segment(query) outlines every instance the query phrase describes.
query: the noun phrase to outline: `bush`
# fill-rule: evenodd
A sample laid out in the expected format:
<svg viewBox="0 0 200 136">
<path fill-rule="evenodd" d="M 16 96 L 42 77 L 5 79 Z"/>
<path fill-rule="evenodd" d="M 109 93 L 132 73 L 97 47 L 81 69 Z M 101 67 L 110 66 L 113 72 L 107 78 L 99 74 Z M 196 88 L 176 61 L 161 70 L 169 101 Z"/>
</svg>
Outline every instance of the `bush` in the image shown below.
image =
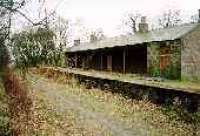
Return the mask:
<svg viewBox="0 0 200 136">
<path fill-rule="evenodd" d="M 180 79 L 180 75 L 181 75 L 180 71 L 182 70 L 178 69 L 176 65 L 169 65 L 168 68 L 167 66 L 165 70 L 163 70 L 162 75 L 162 77 L 164 77 L 168 79 Z"/>
<path fill-rule="evenodd" d="M 150 75 L 154 77 L 159 77 L 160 75 L 160 68 L 156 67 L 152 67 L 151 69 L 150 67 Z"/>
<path fill-rule="evenodd" d="M 9 117 L 4 115 L 6 114 L 5 113 L 0 111 L 0 136 L 7 136 L 11 135 L 11 132 L 9 126 Z"/>
<path fill-rule="evenodd" d="M 35 30 L 23 31 L 19 33 L 13 35 L 11 41 L 11 47 L 12 51 L 15 61 L 17 67 L 20 68 L 24 68 L 36 66 L 45 64 L 46 65 L 53 65 L 60 66 L 63 60 L 63 48 L 62 50 L 60 46 L 58 47 L 57 48 L 54 42 L 55 34 L 52 30 L 50 30 L 43 28 L 39 28 Z"/>
<path fill-rule="evenodd" d="M 9 136 L 11 135 L 11 131 L 9 125 L 9 121 L 10 121 L 8 113 L 7 97 L 5 94 L 4 89 L 3 91 L 2 87 L 0 83 L 0 136 Z"/>
</svg>

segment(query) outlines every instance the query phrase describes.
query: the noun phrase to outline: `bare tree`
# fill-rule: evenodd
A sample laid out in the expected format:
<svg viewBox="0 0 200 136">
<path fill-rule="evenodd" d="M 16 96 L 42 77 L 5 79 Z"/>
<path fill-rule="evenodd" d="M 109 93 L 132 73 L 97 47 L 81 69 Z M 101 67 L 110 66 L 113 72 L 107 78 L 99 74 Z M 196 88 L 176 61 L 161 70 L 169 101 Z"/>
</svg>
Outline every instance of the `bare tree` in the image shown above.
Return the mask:
<svg viewBox="0 0 200 136">
<path fill-rule="evenodd" d="M 90 32 L 89 31 L 89 36 L 88 36 L 90 40 L 90 42 L 92 42 L 102 40 L 106 37 L 105 36 L 102 29 L 100 27 L 99 29 L 93 30 Z"/>
<path fill-rule="evenodd" d="M 196 15 L 192 15 L 190 18 L 190 21 L 191 23 L 195 23 L 199 22 L 199 18 L 198 14 L 194 14 Z"/>
<path fill-rule="evenodd" d="M 69 37 L 70 33 L 70 21 L 63 18 L 59 16 L 58 17 L 55 13 L 55 19 L 52 25 L 54 26 L 52 26 L 54 30 L 57 35 L 58 42 L 60 50 L 63 51 L 63 48 L 65 48 L 68 42 Z"/>
<path fill-rule="evenodd" d="M 134 34 L 137 30 L 137 24 L 142 15 L 140 13 L 136 12 L 134 13 L 128 13 L 126 16 L 125 14 L 124 23 L 127 27 L 128 25 L 128 29 L 130 29 L 132 34 Z"/>
<path fill-rule="evenodd" d="M 164 28 L 172 27 L 178 25 L 182 22 L 182 20 L 180 16 L 180 12 L 182 11 L 178 10 L 168 9 L 170 10 L 165 11 L 160 18 L 158 18 L 159 27 Z"/>
<path fill-rule="evenodd" d="M 54 52 L 54 61 L 57 63 L 55 64 L 60 66 L 64 64 L 64 59 L 63 61 L 64 55 L 64 50 L 69 42 L 71 31 L 71 26 L 70 21 L 65 19 L 61 17 L 55 13 L 54 16 L 54 18 L 52 22 L 51 20 L 50 27 L 54 32 L 56 34 L 56 38 L 57 44 L 56 48 Z"/>
<path fill-rule="evenodd" d="M 7 44 L 10 38 L 9 39 L 12 23 L 13 19 L 13 15 L 15 15 L 17 14 L 24 18 L 27 21 L 33 26 L 45 26 L 48 30 L 48 26 L 49 22 L 51 22 L 50 18 L 55 12 L 61 2 L 60 0 L 58 4 L 57 4 L 54 10 L 49 13 L 47 13 L 46 9 L 45 15 L 44 17 L 39 19 L 36 22 L 35 20 L 30 18 L 23 10 L 21 10 L 27 2 L 29 0 L 1 0 L 0 3 L 0 64 L 1 62 L 0 67 L 4 66 L 6 67 L 9 63 L 9 57 L 10 55 L 8 51 L 8 47 Z M 39 2 L 39 3 L 43 4 L 45 0 L 38 0 Z"/>
<path fill-rule="evenodd" d="M 9 58 L 10 58 L 7 46 L 8 41 L 10 33 L 10 29 L 12 24 L 12 15 L 20 8 L 25 5 L 25 0 L 18 1 L 10 0 L 1 0 L 0 3 L 0 70 L 3 70 L 9 63 Z"/>
</svg>

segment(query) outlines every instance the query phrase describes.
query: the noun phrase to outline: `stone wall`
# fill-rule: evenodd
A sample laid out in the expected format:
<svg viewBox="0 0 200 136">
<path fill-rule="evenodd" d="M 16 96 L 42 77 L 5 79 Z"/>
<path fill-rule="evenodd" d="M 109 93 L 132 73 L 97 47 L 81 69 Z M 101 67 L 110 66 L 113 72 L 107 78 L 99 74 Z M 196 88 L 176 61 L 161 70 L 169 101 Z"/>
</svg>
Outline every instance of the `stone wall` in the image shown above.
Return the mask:
<svg viewBox="0 0 200 136">
<path fill-rule="evenodd" d="M 171 53 L 171 63 L 170 67 L 167 68 L 169 69 L 167 69 L 170 74 L 169 75 L 168 74 L 169 78 L 174 79 L 181 79 L 181 44 L 180 40 L 177 40 L 169 42 Z"/>
<path fill-rule="evenodd" d="M 185 36 L 182 40 L 183 45 L 182 47 L 181 58 L 182 62 L 181 68 L 182 70 L 181 75 L 182 79 L 193 80 L 200 80 L 200 24 L 195 30 Z"/>
<path fill-rule="evenodd" d="M 81 75 L 74 74 L 74 76 L 80 84 L 84 85 L 87 89 L 98 88 L 105 91 L 111 91 L 112 93 L 116 93 L 120 94 L 126 98 L 141 100 L 147 100 L 153 103 L 168 106 L 172 105 L 182 107 L 182 108 L 191 112 L 195 112 L 200 111 L 200 96 L 199 94 L 189 93 L 182 91 L 176 91 L 178 90 L 160 88 L 141 85 L 126 82 L 122 82 L 117 80 L 113 80 L 103 79 Z"/>
<path fill-rule="evenodd" d="M 156 76 L 160 76 L 160 65 L 159 50 L 160 46 L 159 43 L 155 42 L 151 42 L 153 43 L 149 43 L 147 46 L 147 71 L 150 77 L 151 76 L 156 77 Z"/>
<path fill-rule="evenodd" d="M 181 44 L 179 40 L 175 40 L 175 41 L 155 42 L 151 42 L 153 43 L 148 44 L 147 51 L 147 67 L 149 76 L 151 76 L 155 77 L 159 76 L 170 79 L 180 79 L 181 77 Z M 163 70 L 160 69 L 161 59 L 160 61 L 161 50 L 164 46 L 165 47 L 169 49 L 169 63 L 167 67 Z"/>
</svg>

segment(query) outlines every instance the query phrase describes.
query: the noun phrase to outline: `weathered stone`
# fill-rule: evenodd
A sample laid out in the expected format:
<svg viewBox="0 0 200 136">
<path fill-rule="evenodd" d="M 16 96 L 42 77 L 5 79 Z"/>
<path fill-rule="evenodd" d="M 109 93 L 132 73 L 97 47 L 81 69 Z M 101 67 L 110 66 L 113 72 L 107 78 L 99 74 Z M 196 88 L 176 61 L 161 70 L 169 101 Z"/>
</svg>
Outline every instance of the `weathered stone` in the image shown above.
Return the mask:
<svg viewBox="0 0 200 136">
<path fill-rule="evenodd" d="M 183 46 L 182 44 L 181 61 L 181 75 L 183 79 L 185 78 L 189 80 L 200 80 L 200 27 L 198 27 L 190 33 L 185 36 L 182 40 Z"/>
<path fill-rule="evenodd" d="M 147 52 L 147 63 L 148 73 L 150 76 L 157 77 L 162 77 L 170 79 L 180 79 L 181 63 L 181 54 L 180 41 L 176 40 L 178 41 L 164 42 L 154 42 L 148 45 Z M 169 51 L 170 52 L 166 53 L 166 57 L 168 57 L 169 61 L 165 68 L 163 69 L 161 69 L 161 57 L 162 49 L 168 49 Z M 162 55 L 165 57 L 165 54 Z"/>
</svg>

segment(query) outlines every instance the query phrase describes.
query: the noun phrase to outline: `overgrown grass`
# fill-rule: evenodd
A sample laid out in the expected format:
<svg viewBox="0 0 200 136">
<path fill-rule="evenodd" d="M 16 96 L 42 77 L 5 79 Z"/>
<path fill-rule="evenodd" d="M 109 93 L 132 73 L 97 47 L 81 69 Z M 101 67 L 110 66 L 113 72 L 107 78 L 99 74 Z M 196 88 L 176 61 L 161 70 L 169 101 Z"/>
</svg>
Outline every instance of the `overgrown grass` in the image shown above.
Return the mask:
<svg viewBox="0 0 200 136">
<path fill-rule="evenodd" d="M 48 69 L 47 71 L 43 70 L 42 69 L 39 73 L 48 77 L 49 78 L 53 78 L 58 83 L 65 83 L 67 92 L 65 92 L 67 96 L 71 95 L 75 95 L 80 97 L 80 101 L 85 104 L 83 105 L 86 109 L 90 109 L 96 112 L 102 112 L 107 115 L 111 115 L 114 118 L 119 119 L 130 124 L 133 128 L 139 124 L 141 128 L 143 127 L 148 131 L 147 135 L 151 135 L 153 136 L 157 135 L 186 136 L 200 135 L 200 121 L 199 123 L 200 118 L 199 113 L 189 113 L 185 111 L 179 107 L 168 106 L 162 107 L 149 102 L 150 101 L 143 100 L 137 101 L 139 100 L 129 99 L 125 98 L 119 94 L 114 94 L 108 91 L 104 91 L 97 89 L 87 89 L 83 86 L 79 84 L 76 80 L 72 78 L 67 76 L 61 72 Z"/>
<path fill-rule="evenodd" d="M 8 109 L 8 98 L 2 85 L 1 79 L 0 81 L 0 136 L 9 136 L 11 135 L 11 131 L 9 123 L 10 119 Z"/>
<path fill-rule="evenodd" d="M 27 130 L 28 125 L 29 127 L 29 118 L 31 115 L 31 109 L 32 103 L 31 98 L 30 98 L 25 84 L 24 83 L 23 79 L 19 76 L 15 74 L 12 70 L 8 69 L 7 69 L 2 76 L 2 83 L 5 89 L 5 92 L 8 97 L 8 110 L 10 117 L 10 127 L 12 130 L 12 135 L 17 136 L 26 136 Z"/>
<path fill-rule="evenodd" d="M 96 136 L 97 130 L 92 130 L 88 128 L 83 128 L 85 127 L 81 126 L 80 122 L 77 123 L 77 120 L 74 111 L 70 110 L 67 110 L 63 112 L 60 112 L 56 110 L 55 101 L 50 101 L 41 93 L 37 93 L 34 97 L 35 106 L 33 107 L 34 111 L 34 113 L 32 117 L 32 122 L 34 122 L 34 127 L 27 129 L 30 129 L 29 134 L 33 136 L 38 136 L 42 135 L 47 136 L 52 136 L 56 135 L 61 136 L 59 135 L 73 136 L 77 135 L 78 136 Z"/>
<path fill-rule="evenodd" d="M 143 100 L 139 101 L 125 98 L 119 94 L 113 94 L 109 92 L 102 92 L 101 90 L 97 89 L 92 89 L 88 90 L 83 87 L 82 89 L 78 89 L 74 87 L 72 92 L 82 96 L 80 96 L 83 101 L 87 101 L 87 106 L 92 106 L 94 111 L 100 111 L 105 113 L 110 114 L 115 117 L 134 125 L 135 123 L 140 124 L 142 122 L 150 129 L 148 133 L 148 135 L 179 135 L 183 136 L 184 135 L 186 136 L 193 135 L 193 133 L 199 134 L 200 124 L 198 123 L 197 125 L 197 120 L 199 120 L 199 116 L 195 116 L 195 114 L 191 114 L 185 113 L 181 111 L 182 109 L 171 107 L 160 107 L 147 101 Z M 110 105 L 106 111 L 104 107 L 108 107 L 107 105 Z M 76 89 L 80 91 L 76 92 Z M 101 102 L 101 104 L 98 103 Z M 145 126 L 140 126 L 143 127 Z"/>
</svg>

